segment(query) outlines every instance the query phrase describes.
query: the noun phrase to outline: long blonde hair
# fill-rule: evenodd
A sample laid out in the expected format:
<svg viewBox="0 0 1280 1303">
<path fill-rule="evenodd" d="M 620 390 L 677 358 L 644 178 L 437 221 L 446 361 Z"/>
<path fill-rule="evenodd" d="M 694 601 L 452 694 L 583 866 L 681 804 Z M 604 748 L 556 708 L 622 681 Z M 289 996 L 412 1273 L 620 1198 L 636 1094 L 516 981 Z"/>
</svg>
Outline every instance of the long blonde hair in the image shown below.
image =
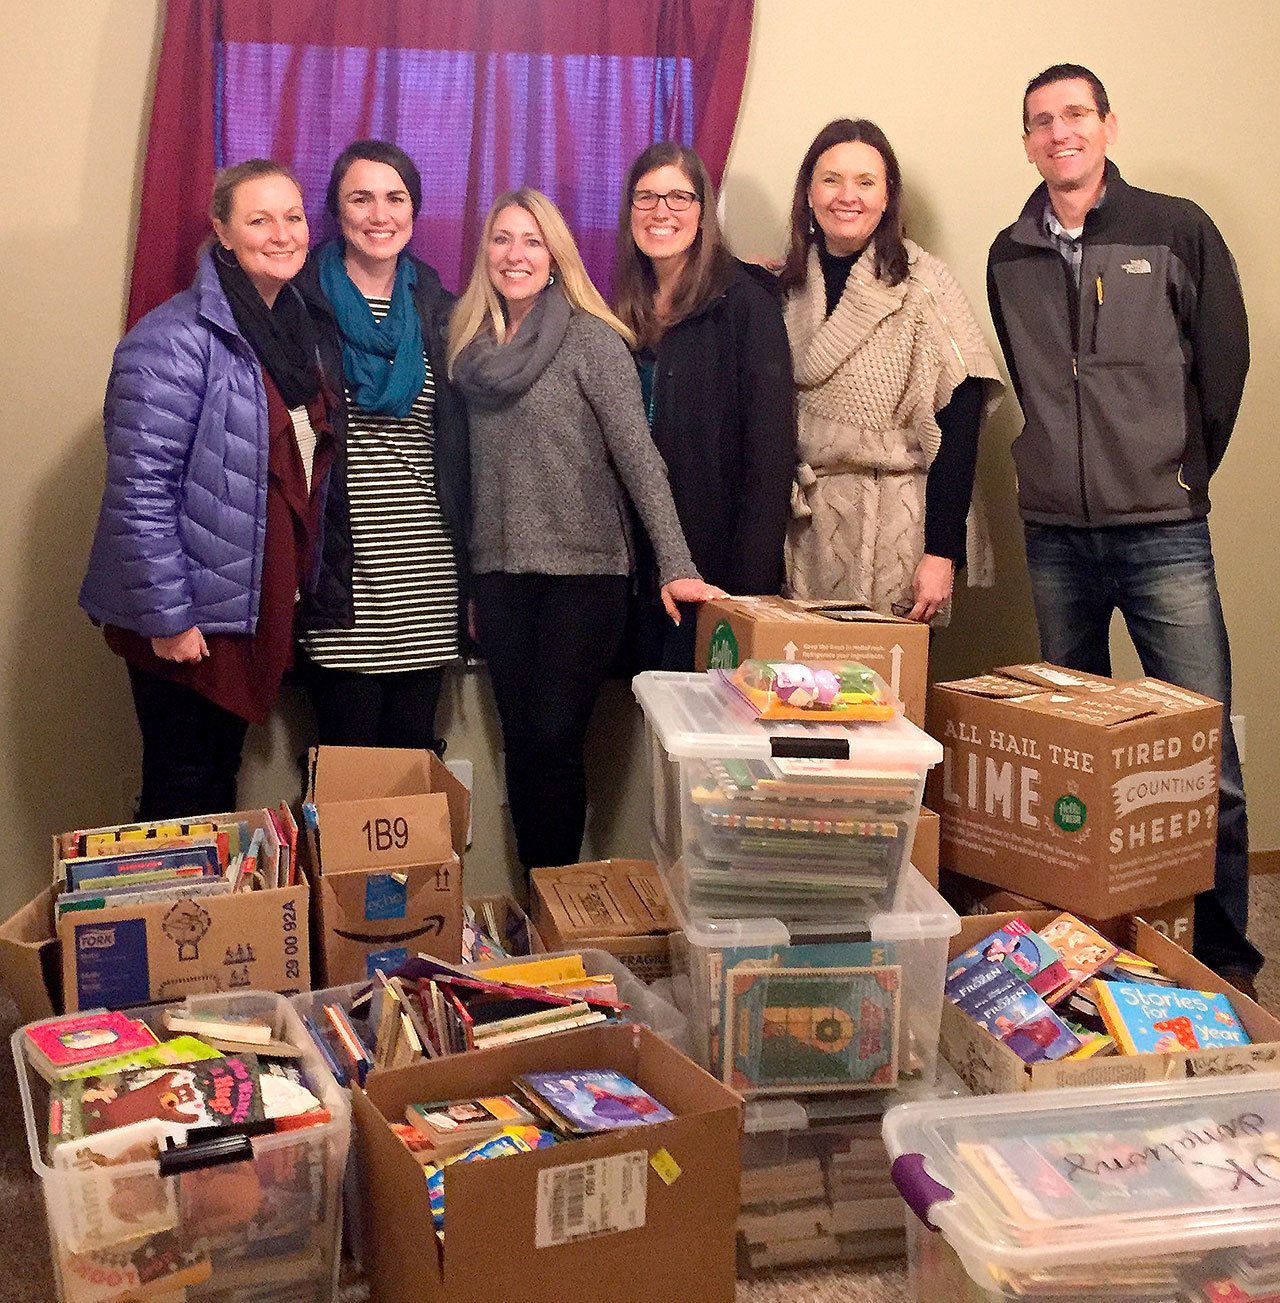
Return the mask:
<svg viewBox="0 0 1280 1303">
<path fill-rule="evenodd" d="M 526 186 L 499 196 L 486 216 L 470 279 L 451 315 L 447 353 L 449 373 L 462 350 L 484 330 L 489 329 L 500 344 L 507 340 L 506 318 L 501 299 L 488 275 L 487 252 L 498 214 L 514 205 L 526 211 L 538 224 L 567 299 L 574 306 L 606 322 L 634 349 L 636 342 L 634 332 L 613 313 L 589 277 L 571 233 L 558 207 L 544 194 Z"/>
</svg>

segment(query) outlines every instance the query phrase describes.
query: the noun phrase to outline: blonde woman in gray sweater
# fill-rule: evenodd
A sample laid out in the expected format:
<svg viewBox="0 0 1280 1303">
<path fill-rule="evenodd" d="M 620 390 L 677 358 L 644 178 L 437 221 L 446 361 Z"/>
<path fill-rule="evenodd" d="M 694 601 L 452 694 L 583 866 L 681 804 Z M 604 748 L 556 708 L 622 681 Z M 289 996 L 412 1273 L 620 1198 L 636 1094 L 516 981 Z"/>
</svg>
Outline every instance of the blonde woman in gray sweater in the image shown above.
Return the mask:
<svg viewBox="0 0 1280 1303">
<path fill-rule="evenodd" d="M 648 534 L 658 561 L 664 607 L 678 624 L 678 602 L 698 602 L 723 593 L 699 578 L 681 531 L 662 460 L 651 440 L 629 347 L 635 339 L 607 306 L 586 273 L 574 241 L 556 205 L 536 190 L 522 189 L 499 197 L 487 217 L 472 276 L 452 315 L 448 352 L 450 374 L 467 400 L 471 437 L 471 504 L 470 561 L 475 635 L 487 659 L 504 735 L 508 795 L 519 857 L 526 868 L 575 862 L 579 858 L 587 811 L 583 746 L 594 703 L 624 635 L 632 559 L 630 502 Z"/>
</svg>

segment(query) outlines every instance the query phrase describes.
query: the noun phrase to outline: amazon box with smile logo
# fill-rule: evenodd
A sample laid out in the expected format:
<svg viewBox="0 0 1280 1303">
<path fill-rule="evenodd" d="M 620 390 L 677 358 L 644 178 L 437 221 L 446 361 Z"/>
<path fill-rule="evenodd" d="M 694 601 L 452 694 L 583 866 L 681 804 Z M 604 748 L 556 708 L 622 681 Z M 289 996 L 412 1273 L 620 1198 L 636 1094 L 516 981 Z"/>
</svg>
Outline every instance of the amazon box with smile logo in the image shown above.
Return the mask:
<svg viewBox="0 0 1280 1303">
<path fill-rule="evenodd" d="M 1220 703 L 1151 677 L 1121 682 L 1040 663 L 1008 667 L 974 678 L 934 685 L 930 695 L 930 731 L 944 746 L 944 762 L 931 773 L 928 802 L 941 818 L 940 859 L 944 868 L 1089 918 L 1108 919 L 1145 910 L 1213 887 L 1222 718 Z"/>
<path fill-rule="evenodd" d="M 699 606 L 694 667 L 730 669 L 749 659 L 858 662 L 877 672 L 903 704 L 904 717 L 920 727 L 924 722 L 928 664 L 929 626 L 846 603 L 799 601 L 770 596 L 730 597 Z"/>
<path fill-rule="evenodd" d="M 336 985 L 363 980 L 379 967 L 388 972 L 413 953 L 423 953 L 454 962 L 460 960 L 463 894 L 461 856 L 465 848 L 469 816 L 469 793 L 432 752 L 425 750 L 320 746 L 310 751 L 308 790 L 304 812 L 313 894 L 316 901 L 315 949 L 325 984 Z"/>
</svg>

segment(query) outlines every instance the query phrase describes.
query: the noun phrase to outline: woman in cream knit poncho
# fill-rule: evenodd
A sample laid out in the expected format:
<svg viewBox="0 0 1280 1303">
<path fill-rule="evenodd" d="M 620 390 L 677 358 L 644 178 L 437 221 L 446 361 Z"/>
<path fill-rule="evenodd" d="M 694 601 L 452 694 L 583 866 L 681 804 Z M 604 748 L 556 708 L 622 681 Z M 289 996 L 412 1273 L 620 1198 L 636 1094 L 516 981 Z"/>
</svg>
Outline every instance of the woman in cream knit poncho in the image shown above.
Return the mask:
<svg viewBox="0 0 1280 1303">
<path fill-rule="evenodd" d="M 1003 388 L 996 365 L 960 287 L 942 263 L 901 236 L 900 172 L 888 141 L 873 123 L 839 120 L 820 131 L 800 168 L 793 207 L 791 248 L 781 278 L 787 293 L 786 320 L 797 384 L 798 461 L 786 550 L 788 592 L 798 598 L 845 600 L 936 624 L 947 623 L 955 570 L 967 563 L 971 586 L 992 583 L 992 549 L 979 508 L 971 504 L 979 427 L 1000 400 Z"/>
</svg>

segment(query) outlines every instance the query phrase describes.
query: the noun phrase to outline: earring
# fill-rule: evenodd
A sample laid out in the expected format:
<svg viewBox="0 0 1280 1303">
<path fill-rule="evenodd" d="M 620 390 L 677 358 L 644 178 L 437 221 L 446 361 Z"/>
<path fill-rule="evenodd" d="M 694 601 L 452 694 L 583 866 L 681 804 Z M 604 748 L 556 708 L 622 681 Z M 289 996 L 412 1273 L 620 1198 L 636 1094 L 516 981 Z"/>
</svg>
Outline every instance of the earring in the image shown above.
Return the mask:
<svg viewBox="0 0 1280 1303">
<path fill-rule="evenodd" d="M 813 209 L 809 208 L 808 235 L 813 235 L 816 229 Z"/>
<path fill-rule="evenodd" d="M 549 287 L 555 284 L 555 272 L 550 272 L 548 278 L 546 285 Z"/>
<path fill-rule="evenodd" d="M 213 253 L 216 260 L 226 267 L 234 267 L 237 263 L 233 250 L 220 243 L 214 245 Z M 229 258 L 222 255 L 230 255 Z"/>
</svg>

